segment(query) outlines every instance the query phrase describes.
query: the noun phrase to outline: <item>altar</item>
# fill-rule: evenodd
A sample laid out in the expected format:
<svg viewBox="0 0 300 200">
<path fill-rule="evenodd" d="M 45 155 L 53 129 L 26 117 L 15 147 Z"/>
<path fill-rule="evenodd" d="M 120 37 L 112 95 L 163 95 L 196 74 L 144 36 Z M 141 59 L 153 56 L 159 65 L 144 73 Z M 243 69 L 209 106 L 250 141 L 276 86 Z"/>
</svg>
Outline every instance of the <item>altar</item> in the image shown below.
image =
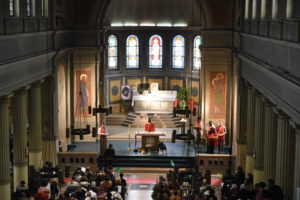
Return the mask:
<svg viewBox="0 0 300 200">
<path fill-rule="evenodd" d="M 172 113 L 173 111 L 173 103 L 175 100 L 177 95 L 177 91 L 173 91 L 157 90 L 159 91 L 149 93 L 148 91 L 144 91 L 142 95 L 141 95 L 137 92 L 133 92 L 132 105 L 136 113 Z"/>
<path fill-rule="evenodd" d="M 140 136 L 142 137 L 142 148 L 146 148 L 146 145 L 150 144 L 150 145 L 154 146 L 158 146 L 159 142 L 159 136 L 165 136 L 167 135 L 163 132 L 159 132 L 153 131 L 154 132 L 142 131 L 138 131 L 140 132 L 136 132 L 135 137 L 135 145 L 136 147 L 137 137 Z"/>
</svg>

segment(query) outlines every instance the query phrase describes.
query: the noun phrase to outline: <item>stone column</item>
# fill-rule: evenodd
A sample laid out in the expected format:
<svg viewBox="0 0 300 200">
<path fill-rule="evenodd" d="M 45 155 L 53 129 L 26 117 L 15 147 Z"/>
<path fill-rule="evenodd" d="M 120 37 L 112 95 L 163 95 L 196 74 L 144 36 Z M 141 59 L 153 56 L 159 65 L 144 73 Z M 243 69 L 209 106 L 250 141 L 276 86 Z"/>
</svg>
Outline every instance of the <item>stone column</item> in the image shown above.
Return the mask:
<svg viewBox="0 0 300 200">
<path fill-rule="evenodd" d="M 250 87 L 248 87 L 247 92 L 247 136 L 246 155 L 246 173 L 253 173 L 253 168 L 254 160 L 253 156 L 254 142 L 254 113 L 255 105 L 254 92 L 252 88 Z"/>
<path fill-rule="evenodd" d="M 50 79 L 44 82 L 42 86 L 42 92 L 41 90 L 42 98 L 41 96 L 42 104 L 42 133 L 43 131 L 42 138 L 43 143 L 42 148 L 42 163 L 44 163 L 47 161 L 53 162 L 52 163 L 54 167 L 58 164 L 57 158 L 56 137 L 54 131 L 54 124 L 53 95 L 54 91 L 53 86 L 53 81 L 54 80 Z"/>
<path fill-rule="evenodd" d="M 29 144 L 29 165 L 34 165 L 35 169 L 39 169 L 41 166 L 42 146 L 42 142 L 41 113 L 41 86 L 40 84 L 36 84 L 32 86 L 32 87 L 29 91 L 29 99 L 28 97 L 29 103 L 28 107 L 29 125 L 29 139 L 30 137 Z"/>
<path fill-rule="evenodd" d="M 239 88 L 239 118 L 238 116 L 239 124 L 239 132 L 237 140 L 238 146 L 237 158 L 236 162 L 238 166 L 242 166 L 244 170 L 245 168 L 246 170 L 246 153 L 247 133 L 247 89 L 244 82 L 242 81 L 240 81 Z"/>
<path fill-rule="evenodd" d="M 296 133 L 295 138 L 296 136 L 295 145 L 295 161 L 294 178 L 294 190 L 295 188 L 294 192 L 295 194 L 294 193 L 295 198 L 293 199 L 297 199 L 296 194 L 296 188 L 300 188 L 300 161 L 299 157 L 300 153 L 300 127 L 297 127 Z"/>
<path fill-rule="evenodd" d="M 264 157 L 267 159 L 264 159 L 264 173 L 265 173 L 264 177 L 264 181 L 267 182 L 269 178 L 275 179 L 276 175 L 276 155 L 274 152 L 275 148 L 276 150 L 277 133 L 276 135 L 277 127 L 277 119 L 276 115 L 273 110 L 273 105 L 269 102 L 266 100 L 264 100 L 264 123 L 265 121 L 264 128 L 265 139 L 264 142 Z"/>
<path fill-rule="evenodd" d="M 276 160 L 276 182 L 278 185 L 282 187 L 286 199 L 291 198 L 292 198 L 293 190 L 293 184 L 294 166 L 295 160 L 294 162 L 295 156 L 295 133 L 294 135 L 295 130 L 290 126 L 288 117 L 281 113 L 278 115 L 277 130 L 277 137 Z"/>
<path fill-rule="evenodd" d="M 0 98 L 0 150 L 0 161 L 1 159 L 0 166 L 0 195 L 1 199 L 11 200 L 9 199 L 11 199 L 10 174 L 10 159 L 9 138 L 9 123 L 8 106 L 8 102 L 7 98 Z"/>
<path fill-rule="evenodd" d="M 255 131 L 254 138 L 254 153 L 255 157 L 254 168 L 254 184 L 259 182 L 263 180 L 264 176 L 263 171 L 264 154 L 263 156 L 264 140 L 263 121 L 264 114 L 263 109 L 263 103 L 261 98 L 261 94 L 256 94 L 255 97 L 255 117 L 254 122 L 255 120 L 254 133 Z"/>
<path fill-rule="evenodd" d="M 21 181 L 25 181 L 28 185 L 28 159 L 27 136 L 27 91 L 24 89 L 16 92 L 12 100 L 13 125 L 13 136 L 14 166 L 14 191 L 20 183 Z"/>
</svg>

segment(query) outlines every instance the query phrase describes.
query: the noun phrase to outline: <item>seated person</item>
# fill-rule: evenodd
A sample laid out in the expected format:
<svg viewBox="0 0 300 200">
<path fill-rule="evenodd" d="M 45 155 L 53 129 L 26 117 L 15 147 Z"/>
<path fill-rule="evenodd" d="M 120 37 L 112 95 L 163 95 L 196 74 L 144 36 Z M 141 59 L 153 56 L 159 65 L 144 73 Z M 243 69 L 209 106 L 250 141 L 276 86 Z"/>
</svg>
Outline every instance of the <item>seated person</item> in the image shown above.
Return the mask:
<svg viewBox="0 0 300 200">
<path fill-rule="evenodd" d="M 106 133 L 106 129 L 104 125 L 104 123 L 102 123 L 100 127 L 98 129 L 98 134 L 102 134 L 102 135 Z"/>
<path fill-rule="evenodd" d="M 155 131 L 155 127 L 153 122 L 151 122 L 151 118 L 148 118 L 148 123 L 145 123 L 144 128 L 145 131 Z"/>
<path fill-rule="evenodd" d="M 104 153 L 104 156 L 103 156 L 105 160 L 106 166 L 106 167 L 111 166 L 113 162 L 115 159 L 115 150 L 113 149 L 113 145 L 111 144 L 109 144 L 109 148 L 106 149 Z"/>
</svg>

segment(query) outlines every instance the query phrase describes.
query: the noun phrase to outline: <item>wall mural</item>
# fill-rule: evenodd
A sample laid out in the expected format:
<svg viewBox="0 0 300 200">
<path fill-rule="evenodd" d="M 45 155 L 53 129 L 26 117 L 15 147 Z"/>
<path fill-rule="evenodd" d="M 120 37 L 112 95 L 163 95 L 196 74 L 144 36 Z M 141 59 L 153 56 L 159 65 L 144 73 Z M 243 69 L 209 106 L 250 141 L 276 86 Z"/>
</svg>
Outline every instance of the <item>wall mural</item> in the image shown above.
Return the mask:
<svg viewBox="0 0 300 200">
<path fill-rule="evenodd" d="M 120 89 L 121 81 L 119 80 L 110 80 L 110 103 L 117 102 L 119 102 L 121 100 L 120 95 Z"/>
<path fill-rule="evenodd" d="M 88 106 L 91 106 L 92 99 L 91 84 L 91 70 L 87 69 L 83 70 L 79 69 L 81 70 L 76 70 L 75 76 L 76 84 L 75 103 L 76 108 L 75 112 L 77 117 L 81 114 L 83 115 L 81 116 L 91 116 L 91 114 L 88 114 Z"/>
<path fill-rule="evenodd" d="M 214 71 L 216 72 L 210 72 L 210 97 L 209 116 L 211 118 L 225 118 L 226 114 L 226 72 Z"/>
</svg>

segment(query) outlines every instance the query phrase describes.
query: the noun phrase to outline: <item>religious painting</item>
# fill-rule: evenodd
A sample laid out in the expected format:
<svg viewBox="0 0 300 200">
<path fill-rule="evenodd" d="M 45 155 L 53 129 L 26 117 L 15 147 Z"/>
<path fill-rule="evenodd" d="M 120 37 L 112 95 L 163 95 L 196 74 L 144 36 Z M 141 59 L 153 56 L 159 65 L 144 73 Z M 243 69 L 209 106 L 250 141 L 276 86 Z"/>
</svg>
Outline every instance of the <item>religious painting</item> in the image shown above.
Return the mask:
<svg viewBox="0 0 300 200">
<path fill-rule="evenodd" d="M 153 35 L 150 39 L 149 44 L 149 67 L 152 68 L 162 68 L 162 41 L 161 37 L 157 35 Z"/>
<path fill-rule="evenodd" d="M 91 116 L 88 112 L 88 107 L 92 105 L 92 101 L 91 82 L 92 77 L 91 74 L 91 70 L 87 69 L 82 70 L 80 69 L 81 70 L 76 70 L 75 76 L 76 84 L 76 91 L 75 95 L 76 109 L 75 111 L 77 116 L 81 115 L 82 116 Z"/>
<path fill-rule="evenodd" d="M 159 90 L 158 85 L 158 83 L 151 83 L 150 85 L 150 89 L 151 93 L 154 93 L 158 91 Z"/>
<path fill-rule="evenodd" d="M 195 103 L 199 103 L 200 92 L 199 87 L 199 81 L 192 81 L 192 86 L 191 90 L 192 98 L 193 99 Z"/>
<path fill-rule="evenodd" d="M 148 83 L 151 83 L 149 84 L 154 83 L 158 83 L 158 89 L 162 90 L 164 88 L 163 85 L 164 81 L 163 80 L 165 79 L 159 78 L 149 78 L 148 81 Z"/>
<path fill-rule="evenodd" d="M 138 38 L 136 36 L 132 35 L 130 35 L 127 39 L 126 55 L 127 61 L 127 68 L 139 68 L 139 47 Z"/>
<path fill-rule="evenodd" d="M 184 37 L 180 35 L 178 35 L 174 37 L 173 42 L 173 68 L 179 69 L 183 69 L 184 67 L 185 61 L 184 63 L 185 53 L 185 44 Z"/>
<path fill-rule="evenodd" d="M 121 90 L 121 99 L 124 100 L 130 100 L 132 96 L 131 91 L 131 86 L 129 85 L 122 85 Z"/>
<path fill-rule="evenodd" d="M 117 61 L 118 57 L 117 52 L 117 40 L 116 36 L 112 35 L 110 35 L 108 39 L 108 68 L 111 69 L 117 69 Z"/>
<path fill-rule="evenodd" d="M 225 118 L 226 114 L 226 80 L 227 82 L 226 72 L 210 72 L 210 99 L 209 114 L 210 118 Z"/>
<path fill-rule="evenodd" d="M 110 80 L 110 89 L 109 87 L 110 95 L 110 101 L 111 103 L 115 102 L 119 102 L 121 100 L 120 97 L 120 89 L 121 81 L 119 80 Z"/>
</svg>

